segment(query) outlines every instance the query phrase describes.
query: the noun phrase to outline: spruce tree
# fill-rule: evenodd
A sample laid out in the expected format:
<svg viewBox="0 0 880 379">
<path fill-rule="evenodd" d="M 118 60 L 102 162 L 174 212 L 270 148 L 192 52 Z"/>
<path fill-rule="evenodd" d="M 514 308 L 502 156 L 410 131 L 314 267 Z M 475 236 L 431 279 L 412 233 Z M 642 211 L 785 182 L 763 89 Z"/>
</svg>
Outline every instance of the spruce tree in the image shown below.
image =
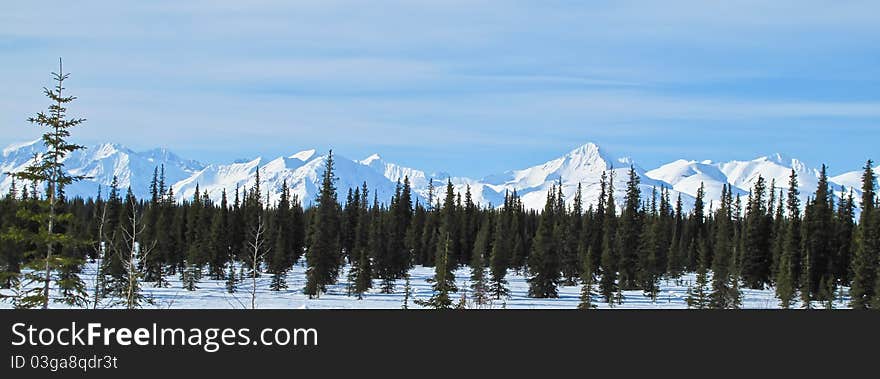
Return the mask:
<svg viewBox="0 0 880 379">
<path fill-rule="evenodd" d="M 452 303 L 450 293 L 457 291 L 454 274 L 450 269 L 448 263 L 448 258 L 451 239 L 448 234 L 443 239 L 436 252 L 435 263 L 435 274 L 433 278 L 428 280 L 432 285 L 433 295 L 427 300 L 415 300 L 416 304 L 424 307 L 428 307 L 436 309 L 452 309 Z"/>
<path fill-rule="evenodd" d="M 850 292 L 851 300 L 851 307 L 855 309 L 865 309 L 871 307 L 871 301 L 878 295 L 875 287 L 878 281 L 878 262 L 880 262 L 880 237 L 877 233 L 877 224 L 880 224 L 875 206 L 875 191 L 877 181 L 873 167 L 873 161 L 868 160 L 864 168 L 862 183 L 861 213 L 858 228 L 856 242 L 856 248 L 852 266 L 853 276 Z"/>
<path fill-rule="evenodd" d="M 796 171 L 792 169 L 789 181 L 789 186 L 786 203 L 787 217 L 782 246 L 782 251 L 777 269 L 776 284 L 776 294 L 780 301 L 782 307 L 788 309 L 791 305 L 797 285 L 796 277 L 800 272 L 800 262 L 801 241 L 800 204 L 797 175 Z"/>
<path fill-rule="evenodd" d="M 505 193 L 505 198 L 504 205 L 500 212 L 494 212 L 496 218 L 494 223 L 495 229 L 490 258 L 490 271 L 491 277 L 490 294 L 497 300 L 507 297 L 509 293 L 507 286 L 506 274 L 511 263 L 511 252 L 512 248 L 510 239 L 511 235 L 515 233 L 512 229 L 513 218 L 514 218 L 511 196 Z"/>
<path fill-rule="evenodd" d="M 613 185 L 614 173 L 612 170 L 607 185 L 607 197 L 603 228 L 602 249 L 601 263 L 602 275 L 600 282 L 600 291 L 606 302 L 611 306 L 613 301 L 614 294 L 618 291 L 617 277 L 618 261 L 618 257 L 615 249 L 616 231 L 617 225 L 616 208 L 614 200 L 614 192 Z"/>
<path fill-rule="evenodd" d="M 711 303 L 711 299 L 707 269 L 708 263 L 708 249 L 704 240 L 700 239 L 697 243 L 697 267 L 695 284 L 688 289 L 688 296 L 686 302 L 689 308 L 702 309 L 706 309 L 710 307 Z"/>
<path fill-rule="evenodd" d="M 572 201 L 572 209 L 569 215 L 563 207 L 559 217 L 559 226 L 563 232 L 564 241 L 560 241 L 561 267 L 563 280 L 563 284 L 568 286 L 575 285 L 580 273 L 582 266 L 579 255 L 579 247 L 582 242 L 583 216 L 582 187 L 579 183 L 574 197 Z M 560 184 L 560 194 L 561 192 L 561 182 Z"/>
<path fill-rule="evenodd" d="M 767 191 L 764 178 L 759 175 L 748 200 L 743 235 L 743 245 L 741 265 L 742 277 L 746 286 L 753 289 L 763 289 L 765 285 L 770 284 L 771 246 L 771 234 L 772 220 L 766 206 L 765 197 Z"/>
<path fill-rule="evenodd" d="M 854 196 L 851 189 L 847 196 L 841 195 L 842 199 L 837 211 L 835 234 L 837 249 L 834 274 L 839 279 L 841 286 L 847 286 L 851 284 L 852 272 L 853 244 L 855 225 L 854 220 L 855 216 L 854 201 Z M 841 186 L 841 194 L 847 193 L 845 188 Z"/>
<path fill-rule="evenodd" d="M 303 292 L 311 298 L 315 298 L 326 291 L 326 286 L 332 284 L 337 280 L 340 257 L 338 207 L 335 182 L 333 155 L 331 150 L 326 159 L 321 188 L 316 202 L 317 204 L 311 225 L 311 241 L 307 257 L 308 268 L 306 274 L 308 278 Z"/>
<path fill-rule="evenodd" d="M 620 258 L 618 264 L 619 276 L 619 284 L 622 290 L 636 289 L 641 288 L 638 282 L 638 277 L 637 273 L 639 269 L 638 254 L 641 242 L 643 222 L 640 211 L 640 198 L 641 194 L 639 189 L 640 179 L 631 165 L 626 188 L 625 204 L 621 214 L 616 236 L 616 252 Z"/>
<path fill-rule="evenodd" d="M 229 214 L 227 194 L 224 188 L 221 194 L 221 202 L 219 208 L 214 210 L 210 226 L 209 238 L 207 244 L 210 248 L 208 261 L 211 280 L 221 280 L 224 276 L 224 269 L 232 253 L 229 235 Z"/>
<path fill-rule="evenodd" d="M 71 242 L 71 238 L 58 232 L 57 228 L 72 216 L 68 213 L 59 212 L 59 195 L 65 187 L 84 178 L 84 176 L 69 175 L 64 169 L 64 162 L 68 155 L 85 147 L 68 142 L 70 130 L 82 124 L 86 120 L 81 118 L 67 118 L 67 105 L 77 98 L 64 94 L 64 82 L 69 76 L 64 70 L 59 58 L 59 71 L 52 74 L 56 84 L 52 89 L 44 88 L 43 92 L 52 102 L 46 112 L 39 112 L 27 120 L 32 124 L 48 130 L 42 135 L 42 142 L 47 150 L 38 158 L 35 154 L 33 163 L 25 167 L 23 171 L 10 174 L 14 178 L 37 185 L 45 185 L 45 199 L 34 201 L 37 206 L 32 211 L 22 207 L 17 213 L 20 218 L 39 225 L 39 229 L 34 232 L 12 226 L 5 234 L 5 240 L 11 240 L 18 243 L 27 242 L 36 247 L 26 253 L 23 265 L 31 269 L 25 277 L 27 289 L 17 301 L 21 307 L 48 309 L 50 301 L 50 288 L 53 281 L 53 272 L 67 266 L 79 266 L 85 262 L 74 257 L 66 257 L 58 253 L 64 244 Z M 85 291 L 75 290 L 55 300 L 70 305 L 83 305 L 86 297 Z M 79 275 L 73 274 L 68 280 L 80 283 Z M 32 193 L 37 200 L 35 188 Z M 80 286 L 67 286 L 75 289 Z"/>
<path fill-rule="evenodd" d="M 270 284 L 270 290 L 275 291 L 279 291 L 287 288 L 286 279 L 287 272 L 293 265 L 294 248 L 291 234 L 289 228 L 292 221 L 290 197 L 290 191 L 286 179 L 282 184 L 279 202 L 275 208 L 274 229 L 274 245 L 269 256 L 267 264 L 268 271 L 273 275 Z"/>
<path fill-rule="evenodd" d="M 715 309 L 728 309 L 734 307 L 739 296 L 736 284 L 738 280 L 735 274 L 735 252 L 733 231 L 735 227 L 732 208 L 732 189 L 731 185 L 725 185 L 722 194 L 721 206 L 718 210 L 715 218 L 716 226 L 715 243 L 714 241 L 715 251 L 712 263 L 712 292 L 710 296 L 710 306 Z"/>
<path fill-rule="evenodd" d="M 806 205 L 803 223 L 804 233 L 803 232 L 804 257 L 810 261 L 803 260 L 801 266 L 809 266 L 808 270 L 804 272 L 804 278 L 810 283 L 806 288 L 802 282 L 800 287 L 809 289 L 811 297 L 815 297 L 819 291 L 823 278 L 830 275 L 833 270 L 834 256 L 837 250 L 834 244 L 834 215 L 832 194 L 828 185 L 825 164 L 821 168 L 816 192 L 811 202 Z"/>
<path fill-rule="evenodd" d="M 474 295 L 474 303 L 478 306 L 482 306 L 488 304 L 489 300 L 489 290 L 486 278 L 486 270 L 484 257 L 488 254 L 489 232 L 490 226 L 488 221 L 483 221 L 476 236 L 473 247 L 472 253 L 470 257 L 471 277 L 471 288 Z"/>
<path fill-rule="evenodd" d="M 673 222 L 669 248 L 667 254 L 667 262 L 666 271 L 670 278 L 678 278 L 681 274 L 684 268 L 686 250 L 685 233 L 684 229 L 685 223 L 681 193 L 679 193 L 676 200 L 674 211 L 674 218 Z"/>
<path fill-rule="evenodd" d="M 596 306 L 593 302 L 593 287 L 594 279 L 592 265 L 592 251 L 588 251 L 582 260 L 581 281 L 582 285 L 580 295 L 580 301 L 578 307 L 578 309 L 586 310 L 596 308 Z M 586 248 L 586 244 L 582 244 L 582 249 Z"/>
<path fill-rule="evenodd" d="M 364 182 L 360 194 L 360 199 L 358 203 L 358 218 L 354 244 L 352 262 L 349 275 L 349 281 L 353 286 L 353 291 L 359 300 L 363 298 L 363 294 L 367 292 L 372 286 L 372 267 L 370 259 L 370 245 L 378 242 L 373 239 L 380 238 L 377 231 L 374 235 L 373 221 L 367 205 L 368 197 L 368 190 L 366 182 Z"/>
<path fill-rule="evenodd" d="M 558 210 L 556 202 L 557 198 L 556 189 L 554 185 L 547 195 L 547 199 L 532 246 L 532 251 L 529 257 L 529 271 L 533 276 L 528 279 L 529 285 L 529 296 L 536 298 L 558 298 L 557 288 L 560 280 L 560 262 L 558 242 L 558 234 L 554 232 L 557 225 L 556 219 Z"/>
</svg>

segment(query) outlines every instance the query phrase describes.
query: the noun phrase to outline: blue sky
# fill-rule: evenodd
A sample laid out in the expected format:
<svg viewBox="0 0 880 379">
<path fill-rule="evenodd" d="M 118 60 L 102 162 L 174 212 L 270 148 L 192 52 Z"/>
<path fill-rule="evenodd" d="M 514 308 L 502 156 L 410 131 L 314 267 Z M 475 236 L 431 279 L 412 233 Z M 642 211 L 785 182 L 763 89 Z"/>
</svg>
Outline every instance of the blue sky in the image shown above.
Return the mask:
<svg viewBox="0 0 880 379">
<path fill-rule="evenodd" d="M 780 152 L 816 165 L 826 162 L 834 173 L 858 169 L 869 156 L 880 160 L 880 3 L 873 1 L 469 1 L 447 0 L 402 1 L 283 1 L 279 0 L 157 1 L 5 1 L 0 4 L 0 145 L 31 139 L 38 134 L 23 120 L 48 104 L 40 92 L 61 55 L 72 75 L 67 88 L 80 98 L 70 110 L 89 119 L 73 138 L 85 144 L 113 141 L 138 149 L 165 146 L 186 157 L 207 161 L 228 161 L 243 157 L 288 155 L 305 148 L 332 149 L 349 158 L 361 158 L 378 151 L 388 160 L 419 168 L 476 176 L 540 163 L 591 140 L 648 168 L 679 158 L 729 160 Z"/>
</svg>

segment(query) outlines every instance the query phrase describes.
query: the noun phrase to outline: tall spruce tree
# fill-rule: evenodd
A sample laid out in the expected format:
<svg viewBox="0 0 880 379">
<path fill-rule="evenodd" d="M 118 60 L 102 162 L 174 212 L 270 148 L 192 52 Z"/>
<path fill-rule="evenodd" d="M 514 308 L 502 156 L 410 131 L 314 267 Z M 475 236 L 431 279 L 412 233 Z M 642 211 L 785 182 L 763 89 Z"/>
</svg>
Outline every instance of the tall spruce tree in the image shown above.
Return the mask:
<svg viewBox="0 0 880 379">
<path fill-rule="evenodd" d="M 370 244 L 376 244 L 375 238 L 381 238 L 378 232 L 374 235 L 373 222 L 367 203 L 368 199 L 368 190 L 366 182 L 364 182 L 361 189 L 357 212 L 358 216 L 357 226 L 353 248 L 353 253 L 351 266 L 349 272 L 349 282 L 352 283 L 352 290 L 356 295 L 358 299 L 362 299 L 364 294 L 372 287 L 372 267 L 370 257 Z M 380 231 L 382 228 L 375 228 Z"/>
<path fill-rule="evenodd" d="M 50 288 L 53 281 L 53 272 L 67 266 L 78 266 L 85 262 L 74 257 L 64 256 L 58 253 L 65 244 L 74 242 L 70 236 L 58 232 L 59 227 L 71 218 L 71 214 L 59 212 L 59 195 L 65 187 L 84 178 L 84 176 L 71 175 L 64 170 L 64 162 L 68 155 L 85 147 L 68 142 L 70 130 L 82 124 L 86 120 L 82 118 L 68 118 L 67 113 L 67 106 L 77 98 L 65 94 L 64 82 L 70 75 L 64 72 L 62 62 L 59 57 L 59 71 L 52 74 L 56 84 L 52 89 L 44 88 L 43 92 L 52 102 L 47 111 L 38 113 L 28 119 L 30 123 L 46 130 L 42 137 L 42 142 L 46 149 L 39 158 L 35 155 L 33 163 L 10 176 L 23 181 L 45 186 L 45 199 L 39 199 L 35 190 L 31 191 L 37 206 L 32 209 L 20 208 L 17 214 L 23 220 L 39 225 L 38 229 L 34 231 L 13 226 L 6 231 L 4 240 L 11 240 L 19 243 L 26 242 L 35 247 L 25 255 L 24 264 L 30 270 L 24 278 L 30 289 L 23 293 L 17 301 L 20 307 L 48 309 L 50 301 Z M 84 291 L 76 290 L 54 300 L 71 305 L 82 305 L 86 296 Z M 73 274 L 68 280 L 81 282 L 77 274 Z"/>
<path fill-rule="evenodd" d="M 510 238 L 515 232 L 512 227 L 514 217 L 514 213 L 511 196 L 505 192 L 504 207 L 499 211 L 495 212 L 495 229 L 490 258 L 490 270 L 491 278 L 490 293 L 497 300 L 507 297 L 509 293 L 506 277 L 508 269 L 511 263 L 511 254 L 512 246 Z"/>
<path fill-rule="evenodd" d="M 834 266 L 835 266 L 834 274 L 839 280 L 841 286 L 850 286 L 852 275 L 851 269 L 853 254 L 853 242 L 855 226 L 855 213 L 854 196 L 851 189 L 847 195 L 841 195 L 842 198 L 836 215 L 835 230 L 835 236 L 837 248 Z M 841 187 L 841 194 L 846 194 L 847 191 L 845 187 Z"/>
<path fill-rule="evenodd" d="M 611 306 L 613 302 L 614 294 L 618 292 L 618 286 L 617 282 L 618 272 L 618 256 L 615 250 L 615 244 L 617 229 L 616 207 L 614 199 L 614 189 L 613 185 L 614 173 L 612 169 L 607 185 L 607 199 L 605 203 L 605 210 L 602 243 L 601 270 L 600 291 L 606 302 Z"/>
<path fill-rule="evenodd" d="M 877 178 L 873 166 L 873 161 L 868 160 L 864 168 L 864 172 L 862 176 L 862 195 L 860 204 L 862 211 L 860 216 L 856 241 L 856 250 L 852 265 L 853 277 L 850 293 L 851 301 L 850 306 L 855 309 L 865 309 L 872 306 L 871 302 L 877 295 L 875 286 L 878 281 L 878 263 L 880 263 L 880 237 L 877 233 L 876 224 L 879 223 L 875 203 Z"/>
<path fill-rule="evenodd" d="M 578 186 L 572 201 L 571 214 L 567 213 L 563 205 L 562 213 L 560 215 L 559 227 L 564 229 L 562 234 L 565 239 L 560 243 L 561 261 L 561 267 L 563 280 L 563 284 L 568 286 L 575 285 L 580 273 L 582 266 L 579 255 L 579 247 L 582 243 L 583 223 L 583 213 L 582 186 L 578 182 Z"/>
<path fill-rule="evenodd" d="M 632 165 L 629 170 L 624 207 L 621 214 L 616 236 L 616 251 L 619 257 L 618 270 L 620 272 L 619 283 L 622 290 L 639 289 L 638 274 L 639 267 L 638 254 L 641 242 L 643 222 L 640 207 L 641 193 L 639 187 L 640 179 Z"/>
<path fill-rule="evenodd" d="M 292 221 L 290 191 L 286 179 L 282 184 L 279 202 L 275 208 L 274 226 L 273 230 L 274 240 L 274 244 L 270 254 L 268 255 L 267 264 L 268 271 L 273 275 L 270 284 L 270 290 L 275 291 L 279 291 L 287 288 L 286 275 L 294 263 L 294 243 L 290 228 Z"/>
<path fill-rule="evenodd" d="M 784 308 L 790 308 L 797 285 L 797 276 L 800 272 L 801 230 L 800 201 L 799 196 L 797 173 L 793 168 L 790 175 L 786 204 L 787 217 L 782 244 L 782 249 L 776 275 L 776 294 L 780 301 L 780 305 Z"/>
<path fill-rule="evenodd" d="M 771 234 L 772 220 L 765 203 L 766 187 L 764 178 L 759 175 L 755 182 L 748 201 L 743 234 L 743 244 L 741 270 L 742 277 L 746 286 L 753 289 L 763 289 L 765 285 L 770 284 L 771 246 Z"/>
<path fill-rule="evenodd" d="M 833 260 L 836 250 L 834 243 L 834 215 L 832 194 L 829 187 L 825 164 L 821 168 L 816 191 L 812 200 L 806 206 L 803 224 L 804 231 L 803 236 L 804 252 L 801 267 L 803 273 L 800 284 L 801 288 L 806 288 L 812 298 L 817 296 L 822 282 L 833 273 Z M 808 283 L 803 283 L 805 279 Z"/>
<path fill-rule="evenodd" d="M 715 250 L 712 263 L 712 292 L 710 296 L 710 307 L 716 309 L 723 309 L 734 308 L 739 297 L 737 285 L 738 279 L 735 274 L 735 242 L 734 233 L 735 225 L 732 195 L 732 189 L 731 185 L 725 185 L 722 191 L 722 198 L 721 205 L 715 216 L 716 229 L 714 242 Z"/>
<path fill-rule="evenodd" d="M 326 159 L 321 188 L 316 202 L 317 204 L 311 224 L 311 241 L 307 255 L 308 268 L 306 273 L 307 281 L 303 292 L 311 298 L 317 297 L 326 291 L 326 286 L 334 283 L 337 279 L 340 260 L 339 209 L 336 193 L 333 154 L 331 149 Z"/>
<path fill-rule="evenodd" d="M 470 280 L 474 303 L 478 306 L 482 306 L 488 304 L 489 300 L 489 290 L 486 275 L 485 257 L 488 255 L 490 224 L 488 220 L 484 220 L 481 225 L 475 239 L 470 257 L 470 261 L 471 275 Z"/>
<path fill-rule="evenodd" d="M 558 234 L 554 233 L 557 223 L 558 212 L 556 188 L 554 185 L 547 195 L 547 200 L 539 222 L 538 228 L 533 242 L 532 251 L 529 257 L 529 270 L 532 275 L 528 280 L 529 284 L 529 296 L 536 298 L 554 298 L 559 296 L 557 288 L 560 280 L 560 261 L 558 241 Z"/>
</svg>

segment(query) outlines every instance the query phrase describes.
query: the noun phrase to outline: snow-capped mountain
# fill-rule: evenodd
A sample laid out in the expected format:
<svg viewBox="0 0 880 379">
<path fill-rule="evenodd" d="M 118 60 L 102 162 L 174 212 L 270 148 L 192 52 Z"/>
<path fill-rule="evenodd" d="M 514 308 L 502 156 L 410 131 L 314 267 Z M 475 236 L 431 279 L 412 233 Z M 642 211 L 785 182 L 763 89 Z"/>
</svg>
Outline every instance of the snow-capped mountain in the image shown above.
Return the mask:
<svg viewBox="0 0 880 379">
<path fill-rule="evenodd" d="M 845 186 L 847 190 L 852 189 L 854 193 L 861 193 L 862 182 L 862 178 L 864 173 L 864 168 L 859 170 L 851 171 L 837 176 L 831 177 L 830 181 L 834 183 Z M 873 168 L 875 175 L 880 175 L 880 165 Z"/>
<path fill-rule="evenodd" d="M 690 208 L 701 184 L 705 185 L 707 203 L 719 200 L 723 184 L 731 184 L 735 193 L 745 196 L 759 175 L 769 183 L 775 178 L 777 189 L 786 188 L 792 167 L 798 173 L 802 200 L 806 200 L 817 187 L 818 170 L 798 160 L 776 154 L 745 161 L 714 162 L 708 161 L 678 160 L 647 171 L 630 158 L 612 154 L 594 143 L 587 143 L 555 159 L 530 167 L 486 176 L 478 179 L 454 176 L 444 172 L 431 173 L 385 161 L 378 153 L 357 161 L 334 154 L 336 181 L 340 201 L 344 201 L 347 190 L 367 182 L 371 197 L 375 194 L 380 202 L 387 203 L 393 194 L 398 181 L 409 178 L 416 201 L 426 203 L 431 181 L 435 188 L 435 202 L 442 199 L 448 179 L 462 196 L 469 186 L 474 202 L 485 206 L 502 204 L 506 191 L 517 191 L 526 207 L 532 209 L 542 209 L 546 200 L 546 193 L 553 185 L 561 183 L 564 196 L 569 202 L 581 184 L 585 206 L 596 203 L 600 191 L 599 184 L 602 173 L 613 173 L 613 184 L 618 207 L 622 205 L 630 165 L 640 178 L 640 188 L 646 200 L 654 189 L 667 188 L 673 200 L 680 195 L 685 208 Z M 261 189 L 273 201 L 277 200 L 284 182 L 306 207 L 315 201 L 327 155 L 316 149 L 303 150 L 293 154 L 270 159 L 262 157 L 225 163 L 206 164 L 182 158 L 164 149 L 137 152 L 117 144 L 101 144 L 72 154 L 64 161 L 70 173 L 90 177 L 66 189 L 69 196 L 87 197 L 96 195 L 99 186 L 108 187 L 116 175 L 120 188 L 131 187 L 136 197 L 147 197 L 154 168 L 165 165 L 166 184 L 172 187 L 178 199 L 190 199 L 196 191 L 207 192 L 212 199 L 219 201 L 225 189 L 230 198 L 236 188 L 251 188 L 259 170 Z M 45 150 L 40 140 L 8 146 L 2 151 L 1 172 L 14 172 L 22 169 Z M 835 192 L 843 185 L 854 190 L 857 197 L 862 171 L 856 170 L 829 179 Z M 0 181 L 0 191 L 7 192 L 12 180 L 4 175 Z"/>
<path fill-rule="evenodd" d="M 298 152 L 290 156 L 271 159 L 257 158 L 249 161 L 229 164 L 211 164 L 190 177 L 175 183 L 172 187 L 179 198 L 192 198 L 197 186 L 200 192 L 207 192 L 212 199 L 219 200 L 225 188 L 230 199 L 236 187 L 244 189 L 252 187 L 256 180 L 256 174 L 259 169 L 261 184 L 261 192 L 268 193 L 270 201 L 274 202 L 280 197 L 281 189 L 285 182 L 304 205 L 308 205 L 315 200 L 321 184 L 323 172 L 327 155 L 318 155 L 315 149 Z M 347 189 L 359 187 L 366 181 L 371 196 L 376 195 L 381 202 L 387 202 L 395 192 L 396 181 L 388 179 L 371 166 L 334 154 L 334 170 L 337 180 L 335 184 L 339 193 L 339 200 L 344 202 Z"/>
<path fill-rule="evenodd" d="M 205 166 L 201 163 L 191 160 L 185 160 L 165 149 L 157 149 L 141 152 L 136 152 L 121 145 L 107 143 L 76 151 L 65 158 L 64 163 L 70 175 L 85 175 L 88 179 L 75 183 L 66 189 L 67 196 L 79 196 L 83 197 L 96 196 L 99 186 L 103 186 L 106 194 L 106 187 L 112 183 L 113 177 L 117 177 L 119 188 L 130 188 L 137 197 L 148 197 L 150 182 L 157 167 L 164 164 L 167 183 L 174 183 L 190 177 Z M 12 145 L 3 150 L 3 159 L 0 165 L 0 172 L 16 172 L 21 170 L 33 161 L 35 154 L 38 158 L 46 151 L 40 139 L 30 142 Z M 13 179 L 4 174 L 0 183 L 0 190 L 7 191 Z"/>
<path fill-rule="evenodd" d="M 719 199 L 724 184 L 732 184 L 734 193 L 745 197 L 754 185 L 758 177 L 764 178 L 767 188 L 775 181 L 775 192 L 787 189 L 792 169 L 797 173 L 801 204 L 804 205 L 817 189 L 820 172 L 819 168 L 812 168 L 799 159 L 787 158 L 780 154 L 774 154 L 747 161 L 734 161 L 715 163 L 708 161 L 703 162 L 680 160 L 664 165 L 647 173 L 648 176 L 672 184 L 674 189 L 695 196 L 700 185 L 704 183 L 707 200 Z M 847 194 L 851 188 L 855 196 L 861 195 L 858 189 L 861 179 L 861 172 L 858 172 L 858 180 L 851 180 L 855 173 L 849 173 L 836 177 L 829 177 L 829 186 L 838 198 L 846 194 L 840 192 L 842 184 L 847 187 Z"/>
<path fill-rule="evenodd" d="M 561 182 L 563 194 L 566 199 L 570 200 L 576 195 L 578 184 L 582 185 L 584 206 L 597 203 L 600 192 L 600 181 L 603 171 L 613 175 L 613 183 L 617 206 L 622 204 L 631 164 L 640 178 L 641 192 L 648 197 L 652 190 L 662 188 L 673 189 L 671 194 L 673 198 L 678 194 L 671 184 L 649 177 L 644 170 L 627 157 L 615 157 L 594 143 L 588 143 L 573 150 L 561 157 L 539 165 L 520 170 L 515 170 L 483 178 L 482 182 L 495 191 L 503 194 L 505 190 L 516 190 L 522 199 L 524 206 L 531 209 L 542 209 L 545 204 L 547 191 L 555 184 Z M 693 199 L 690 195 L 682 194 L 683 202 L 689 206 L 693 205 Z"/>
<path fill-rule="evenodd" d="M 711 199 L 720 199 L 722 192 L 722 187 L 728 183 L 728 178 L 717 165 L 709 161 L 696 162 L 698 161 L 677 160 L 650 171 L 646 173 L 647 176 L 671 184 L 674 190 L 696 197 L 700 187 L 704 185 L 704 190 L 706 198 Z M 747 194 L 747 192 L 734 186 L 734 193 L 742 195 Z"/>
</svg>

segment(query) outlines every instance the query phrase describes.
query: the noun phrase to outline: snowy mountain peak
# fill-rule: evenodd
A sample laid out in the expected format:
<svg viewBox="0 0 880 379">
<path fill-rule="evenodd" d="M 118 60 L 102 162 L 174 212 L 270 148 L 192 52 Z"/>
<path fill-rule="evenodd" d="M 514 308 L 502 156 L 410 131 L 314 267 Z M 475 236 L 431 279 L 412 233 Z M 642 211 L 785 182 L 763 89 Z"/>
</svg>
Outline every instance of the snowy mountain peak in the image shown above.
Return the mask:
<svg viewBox="0 0 880 379">
<path fill-rule="evenodd" d="M 462 196 L 468 187 L 475 202 L 486 206 L 502 204 L 505 191 L 517 190 L 527 208 L 541 209 L 546 201 L 546 192 L 560 182 L 566 201 L 571 201 L 580 184 L 586 206 L 595 201 L 600 191 L 599 181 L 603 173 L 613 169 L 615 196 L 621 205 L 630 164 L 641 179 L 642 194 L 648 197 L 654 188 L 672 188 L 674 197 L 681 193 L 687 208 L 700 187 L 704 186 L 707 202 L 718 199 L 724 186 L 731 184 L 735 193 L 746 195 L 759 176 L 769 182 L 774 179 L 778 188 L 786 187 L 792 167 L 798 173 L 802 198 L 816 191 L 817 170 L 782 154 L 773 154 L 746 161 L 715 162 L 680 159 L 646 172 L 630 158 L 618 158 L 595 143 L 586 143 L 556 158 L 534 166 L 477 179 L 453 176 L 447 173 L 428 174 L 420 170 L 385 161 L 379 154 L 373 154 L 362 160 L 350 160 L 337 155 L 337 189 L 342 192 L 367 183 L 371 193 L 377 190 L 380 201 L 389 201 L 397 182 L 408 178 L 415 195 L 423 201 L 427 198 L 430 180 L 437 187 L 443 186 L 448 179 Z M 94 196 L 99 186 L 108 186 L 116 176 L 121 189 L 130 186 L 138 198 L 148 197 L 150 179 L 158 166 L 165 165 L 166 182 L 180 199 L 191 197 L 197 185 L 217 201 L 224 190 L 231 193 L 236 187 L 247 188 L 253 184 L 259 167 L 263 190 L 269 192 L 270 199 L 276 200 L 284 181 L 306 206 L 313 201 L 318 191 L 326 155 L 319 155 L 317 148 L 304 150 L 292 155 L 266 159 L 262 157 L 208 165 L 192 160 L 183 159 L 164 148 L 136 152 L 120 144 L 105 143 L 72 153 L 64 161 L 69 173 L 90 177 L 70 186 L 67 191 L 70 196 Z M 3 149 L 0 172 L 18 172 L 32 161 L 34 153 L 39 154 L 46 150 L 39 139 L 11 145 Z M 858 193 L 861 169 L 830 178 L 832 188 L 838 191 L 842 183 Z M 7 191 L 12 181 L 8 176 L 0 176 L 0 193 Z"/>
<path fill-rule="evenodd" d="M 42 148 L 41 139 L 37 139 L 35 140 L 11 144 L 3 149 L 2 153 L 4 158 L 14 154 L 20 153 L 24 150 L 32 151 L 41 150 Z"/>
<path fill-rule="evenodd" d="M 364 165 L 369 166 L 370 166 L 374 164 L 374 162 L 379 163 L 380 163 L 384 162 L 382 158 L 378 153 L 375 153 L 358 162 Z"/>
<path fill-rule="evenodd" d="M 587 165 L 596 164 L 612 164 L 618 160 L 612 157 L 603 149 L 597 144 L 590 142 L 576 148 L 565 155 L 564 158 L 575 164 Z"/>
<path fill-rule="evenodd" d="M 601 155 L 600 148 L 598 145 L 592 142 L 587 143 L 582 145 L 570 151 L 567 155 L 572 157 L 579 156 L 597 156 Z"/>
<path fill-rule="evenodd" d="M 309 150 L 304 150 L 296 153 L 290 156 L 289 158 L 294 159 L 298 159 L 304 162 L 309 160 L 310 159 L 315 156 L 316 152 L 316 149 L 307 149 Z"/>
</svg>

